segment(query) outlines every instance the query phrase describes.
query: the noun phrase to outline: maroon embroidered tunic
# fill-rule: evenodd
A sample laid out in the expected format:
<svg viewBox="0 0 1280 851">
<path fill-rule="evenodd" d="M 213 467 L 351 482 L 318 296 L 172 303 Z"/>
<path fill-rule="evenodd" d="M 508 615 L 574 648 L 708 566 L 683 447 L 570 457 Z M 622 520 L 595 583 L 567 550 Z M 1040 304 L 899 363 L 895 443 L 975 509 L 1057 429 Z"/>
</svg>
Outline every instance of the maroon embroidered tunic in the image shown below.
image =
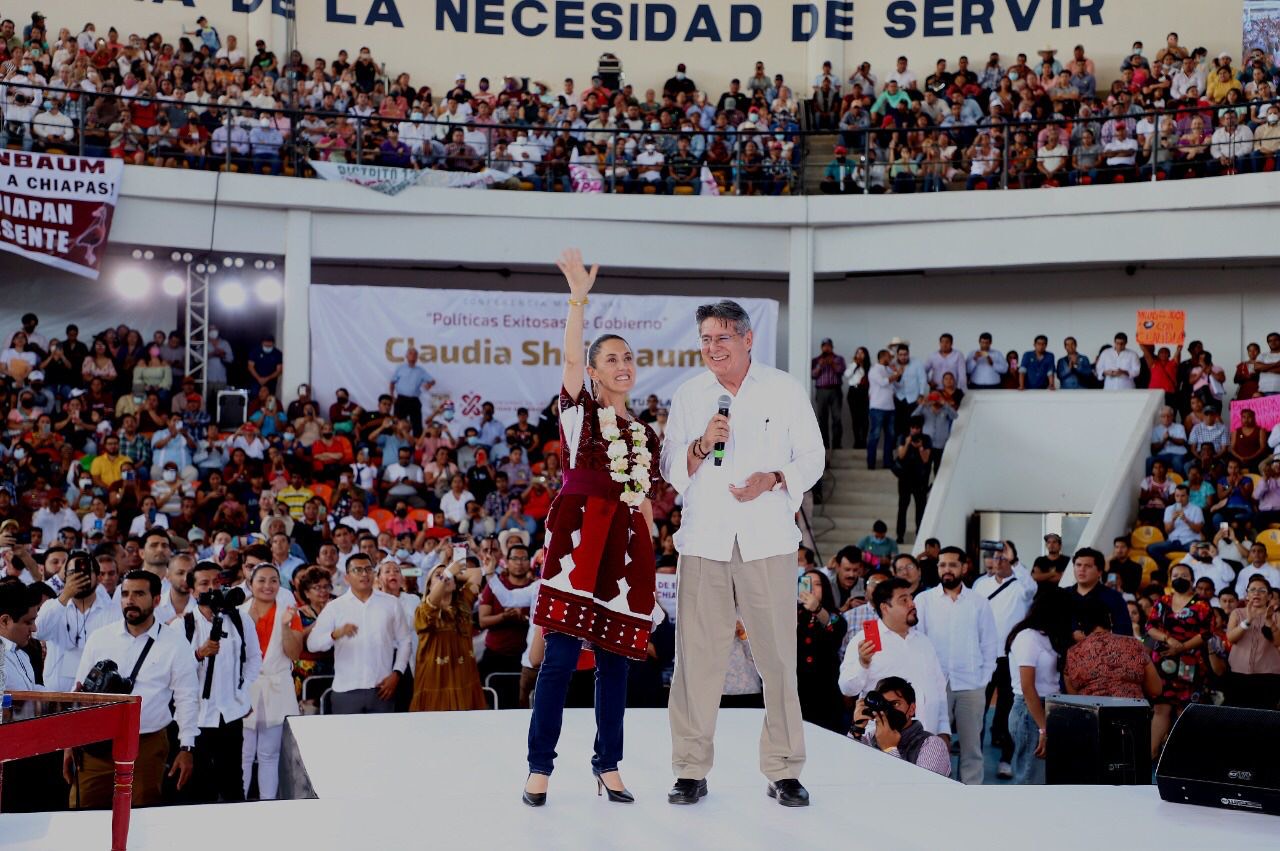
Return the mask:
<svg viewBox="0 0 1280 851">
<path fill-rule="evenodd" d="M 620 501 L 623 486 L 610 478 L 607 440 L 602 436 L 598 414 L 600 407 L 584 387 L 575 401 L 562 386 L 560 428 L 564 482 L 547 515 L 547 553 L 532 621 L 545 629 L 581 638 L 600 648 L 640 661 L 646 658 L 655 602 L 655 561 L 650 530 L 641 512 Z M 658 480 L 659 445 L 655 433 L 643 423 L 651 459 L 650 482 Z M 617 416 L 618 426 L 628 444 L 628 470 L 634 462 L 628 419 Z"/>
</svg>

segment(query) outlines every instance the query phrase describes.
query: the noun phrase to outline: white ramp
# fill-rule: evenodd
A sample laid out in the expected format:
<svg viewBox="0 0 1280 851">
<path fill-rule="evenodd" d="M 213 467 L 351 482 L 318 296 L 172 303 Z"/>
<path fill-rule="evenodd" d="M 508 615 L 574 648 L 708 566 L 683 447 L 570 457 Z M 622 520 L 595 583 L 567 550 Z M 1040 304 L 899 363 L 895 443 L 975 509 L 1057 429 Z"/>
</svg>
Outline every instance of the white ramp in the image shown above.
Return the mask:
<svg viewBox="0 0 1280 851">
<path fill-rule="evenodd" d="M 1057 391 L 975 391 L 967 394 L 952 432 L 916 540 L 936 537 L 945 545 L 964 545 L 967 519 L 975 512 L 1091 513 L 1078 545 L 1093 546 L 1109 553 L 1111 539 L 1125 532 L 1136 512 L 1136 498 L 1149 448 L 1149 436 L 1164 395 L 1157 391 Z M 1022 559 L 1029 565 L 1032 553 Z"/>
</svg>

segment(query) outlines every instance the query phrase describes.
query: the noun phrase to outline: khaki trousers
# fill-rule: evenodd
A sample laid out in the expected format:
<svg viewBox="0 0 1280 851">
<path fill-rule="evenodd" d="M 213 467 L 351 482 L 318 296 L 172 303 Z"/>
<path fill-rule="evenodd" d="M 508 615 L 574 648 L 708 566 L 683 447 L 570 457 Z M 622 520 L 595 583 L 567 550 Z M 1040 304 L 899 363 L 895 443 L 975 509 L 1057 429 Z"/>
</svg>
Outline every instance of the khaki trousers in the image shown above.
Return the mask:
<svg viewBox="0 0 1280 851">
<path fill-rule="evenodd" d="M 111 808 L 113 800 L 115 764 L 111 757 L 111 742 L 104 742 L 80 751 L 83 761 L 79 771 L 79 796 L 77 800 L 77 786 L 73 783 L 69 797 L 70 809 Z M 160 805 L 165 767 L 169 752 L 167 730 L 162 730 L 140 735 L 138 755 L 134 765 L 132 807 Z"/>
<path fill-rule="evenodd" d="M 705 779 L 713 764 L 715 726 L 737 619 L 740 615 L 764 689 L 765 718 L 759 745 L 761 771 L 769 780 L 798 779 L 805 761 L 803 725 L 797 689 L 796 612 L 797 592 L 794 554 L 744 562 L 736 542 L 729 563 L 682 555 L 678 565 L 676 663 L 669 704 L 673 772 L 677 779 Z"/>
</svg>

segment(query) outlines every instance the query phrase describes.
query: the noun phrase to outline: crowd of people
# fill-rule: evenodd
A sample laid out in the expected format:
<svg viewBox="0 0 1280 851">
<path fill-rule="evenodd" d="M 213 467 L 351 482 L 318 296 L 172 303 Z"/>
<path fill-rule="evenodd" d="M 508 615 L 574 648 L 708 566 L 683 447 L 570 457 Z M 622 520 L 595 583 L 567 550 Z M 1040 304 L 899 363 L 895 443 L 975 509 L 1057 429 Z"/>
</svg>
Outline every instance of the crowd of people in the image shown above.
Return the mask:
<svg viewBox="0 0 1280 851">
<path fill-rule="evenodd" d="M 1269 49 L 1254 47 L 1239 60 L 1229 52 L 1186 47 L 1173 32 L 1149 59 L 1140 41 L 1115 69 L 1099 69 L 1080 45 L 1068 56 L 1052 46 L 1008 60 L 993 52 L 982 68 L 939 58 L 931 73 L 914 71 L 905 55 L 887 72 L 864 61 L 846 80 L 827 62 L 812 80 L 790 82 L 758 60 L 749 76 L 734 79 L 720 96 L 697 85 L 684 63 L 660 86 L 639 91 L 621 77 L 617 59 L 607 53 L 587 84 L 569 78 L 556 85 L 519 76 L 469 81 L 464 72 L 434 89 L 404 72 L 389 72 L 368 47 L 309 60 L 298 50 L 279 57 L 260 39 L 251 51 L 202 17 L 181 34 L 122 35 L 113 27 L 51 28 L 41 12 L 28 22 L 0 21 L 0 146 L 85 152 L 159 166 L 306 173 L 305 159 L 460 172 L 496 171 L 490 186 L 546 190 L 699 194 L 704 191 L 775 195 L 800 190 L 806 131 L 837 134 L 840 142 L 819 186 L 826 193 L 939 191 L 949 188 L 1034 187 L 1273 170 L 1280 143 L 1279 70 Z"/>
</svg>

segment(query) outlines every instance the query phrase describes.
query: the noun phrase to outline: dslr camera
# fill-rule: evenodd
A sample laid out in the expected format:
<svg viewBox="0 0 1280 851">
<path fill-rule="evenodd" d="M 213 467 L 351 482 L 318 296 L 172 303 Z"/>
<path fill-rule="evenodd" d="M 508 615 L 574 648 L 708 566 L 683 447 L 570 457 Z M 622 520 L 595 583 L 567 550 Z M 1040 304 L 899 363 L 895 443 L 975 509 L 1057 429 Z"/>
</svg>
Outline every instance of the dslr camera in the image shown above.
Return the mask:
<svg viewBox="0 0 1280 851">
<path fill-rule="evenodd" d="M 216 613 L 223 613 L 228 612 L 243 604 L 246 598 L 244 591 L 238 587 L 218 588 L 201 593 L 197 599 L 198 605 L 209 608 Z"/>
<path fill-rule="evenodd" d="M 132 680 L 120 674 L 117 663 L 110 659 L 105 659 L 96 663 L 85 677 L 82 683 L 82 692 L 128 695 L 132 693 L 134 684 Z"/>
<path fill-rule="evenodd" d="M 875 715 L 882 713 L 887 717 L 891 728 L 897 731 L 904 730 L 908 723 L 906 715 L 892 706 L 879 691 L 874 690 L 867 692 L 863 699 L 863 718 L 873 720 Z"/>
</svg>

